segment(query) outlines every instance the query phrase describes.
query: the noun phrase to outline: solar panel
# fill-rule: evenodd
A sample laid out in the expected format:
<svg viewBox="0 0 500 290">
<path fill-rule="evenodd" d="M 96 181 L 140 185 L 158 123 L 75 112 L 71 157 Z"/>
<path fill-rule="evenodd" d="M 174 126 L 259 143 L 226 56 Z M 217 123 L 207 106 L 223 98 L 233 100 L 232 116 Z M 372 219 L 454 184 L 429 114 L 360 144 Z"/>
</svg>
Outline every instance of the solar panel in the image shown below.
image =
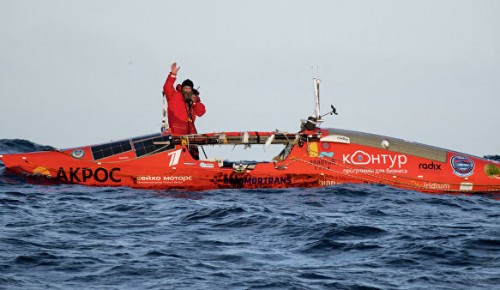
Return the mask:
<svg viewBox="0 0 500 290">
<path fill-rule="evenodd" d="M 161 136 L 153 137 L 148 139 L 142 138 L 136 138 L 137 141 L 133 142 L 135 150 L 136 156 L 139 157 L 149 154 L 153 153 L 157 153 L 173 149 L 175 147 L 172 141 L 172 136 L 168 135 L 169 136 L 163 136 L 159 135 Z M 157 142 L 163 143 L 170 142 L 170 144 L 154 144 Z"/>
<path fill-rule="evenodd" d="M 96 160 L 102 159 L 104 158 L 132 150 L 132 147 L 129 140 L 125 140 L 127 141 L 121 141 L 104 144 L 93 146 L 91 148 L 92 153 L 95 161 Z"/>
<path fill-rule="evenodd" d="M 148 154 L 161 152 L 175 148 L 171 136 L 161 136 L 161 134 L 154 134 L 145 136 L 134 138 L 130 140 L 121 141 L 103 144 L 92 146 L 91 149 L 93 156 L 94 160 L 99 160 L 111 156 L 130 151 L 134 148 L 137 158 Z M 154 144 L 157 142 L 164 143 L 162 144 Z M 171 142 L 171 144 L 165 144 L 165 142 Z"/>
</svg>

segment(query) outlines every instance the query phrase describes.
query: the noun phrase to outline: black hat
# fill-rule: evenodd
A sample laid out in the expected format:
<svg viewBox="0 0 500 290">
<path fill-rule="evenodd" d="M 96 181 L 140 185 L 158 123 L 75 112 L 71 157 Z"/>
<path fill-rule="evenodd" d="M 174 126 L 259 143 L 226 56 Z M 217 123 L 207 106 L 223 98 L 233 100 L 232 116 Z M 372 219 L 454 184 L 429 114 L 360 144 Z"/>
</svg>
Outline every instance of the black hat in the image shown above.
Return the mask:
<svg viewBox="0 0 500 290">
<path fill-rule="evenodd" d="M 183 81 L 181 87 L 189 86 L 189 87 L 193 88 L 194 86 L 193 82 L 191 80 L 187 79 Z"/>
</svg>

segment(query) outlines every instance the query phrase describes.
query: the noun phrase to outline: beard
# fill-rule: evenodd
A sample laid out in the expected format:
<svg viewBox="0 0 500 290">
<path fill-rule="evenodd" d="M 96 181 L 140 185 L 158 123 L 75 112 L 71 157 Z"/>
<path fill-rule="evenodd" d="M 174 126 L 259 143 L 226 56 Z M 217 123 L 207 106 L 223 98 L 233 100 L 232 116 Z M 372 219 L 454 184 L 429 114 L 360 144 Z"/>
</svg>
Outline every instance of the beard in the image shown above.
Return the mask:
<svg viewBox="0 0 500 290">
<path fill-rule="evenodd" d="M 182 92 L 182 94 L 186 103 L 192 102 L 191 101 L 191 97 L 192 99 L 193 92 Z"/>
</svg>

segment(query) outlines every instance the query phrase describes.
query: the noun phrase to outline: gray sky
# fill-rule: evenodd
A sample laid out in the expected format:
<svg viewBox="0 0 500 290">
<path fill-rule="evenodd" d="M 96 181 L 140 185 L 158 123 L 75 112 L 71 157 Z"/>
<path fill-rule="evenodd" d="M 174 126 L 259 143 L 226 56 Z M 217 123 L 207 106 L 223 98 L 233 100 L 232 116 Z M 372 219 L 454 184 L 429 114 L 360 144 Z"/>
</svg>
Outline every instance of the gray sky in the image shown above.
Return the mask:
<svg viewBox="0 0 500 290">
<path fill-rule="evenodd" d="M 210 1 L 38 1 L 0 0 L 0 138 L 20 138 L 61 148 L 105 142 L 159 131 L 162 87 L 172 62 L 176 60 L 181 67 L 179 79 L 190 78 L 200 87 L 202 100 L 207 105 L 207 114 L 196 122 L 199 131 L 282 130 L 296 132 L 301 119 L 313 113 L 311 66 L 319 65 L 319 75 L 322 80 L 322 105 L 326 110 L 333 103 L 341 114 L 327 120 L 323 127 L 337 127 L 387 135 L 479 155 L 500 153 L 499 115 L 500 101 L 500 1 L 233 1 L 228 0 Z"/>
</svg>

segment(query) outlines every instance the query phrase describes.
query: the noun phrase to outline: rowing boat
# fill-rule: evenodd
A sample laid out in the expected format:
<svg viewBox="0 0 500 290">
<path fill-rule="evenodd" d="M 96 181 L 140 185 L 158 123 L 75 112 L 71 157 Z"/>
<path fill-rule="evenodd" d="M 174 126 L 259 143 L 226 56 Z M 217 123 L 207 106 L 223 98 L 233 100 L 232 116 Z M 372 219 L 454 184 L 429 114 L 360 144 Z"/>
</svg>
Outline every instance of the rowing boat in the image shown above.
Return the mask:
<svg viewBox="0 0 500 290">
<path fill-rule="evenodd" d="M 500 162 L 453 151 L 391 137 L 342 129 L 319 127 L 323 117 L 319 113 L 319 100 L 318 96 L 316 115 L 304 121 L 299 132 L 265 131 L 217 132 L 177 136 L 166 130 L 153 134 L 106 143 L 58 150 L 0 155 L 8 172 L 51 180 L 60 183 L 80 184 L 90 186 L 124 186 L 133 188 L 164 189 L 206 190 L 228 188 L 251 188 L 322 187 L 350 183 L 384 184 L 400 188 L 425 192 L 446 193 L 500 192 Z M 194 148 L 204 148 L 210 146 L 282 146 L 281 152 L 268 161 L 231 161 L 216 157 L 196 159 L 191 153 Z M 331 114 L 336 113 L 333 105 Z"/>
</svg>

